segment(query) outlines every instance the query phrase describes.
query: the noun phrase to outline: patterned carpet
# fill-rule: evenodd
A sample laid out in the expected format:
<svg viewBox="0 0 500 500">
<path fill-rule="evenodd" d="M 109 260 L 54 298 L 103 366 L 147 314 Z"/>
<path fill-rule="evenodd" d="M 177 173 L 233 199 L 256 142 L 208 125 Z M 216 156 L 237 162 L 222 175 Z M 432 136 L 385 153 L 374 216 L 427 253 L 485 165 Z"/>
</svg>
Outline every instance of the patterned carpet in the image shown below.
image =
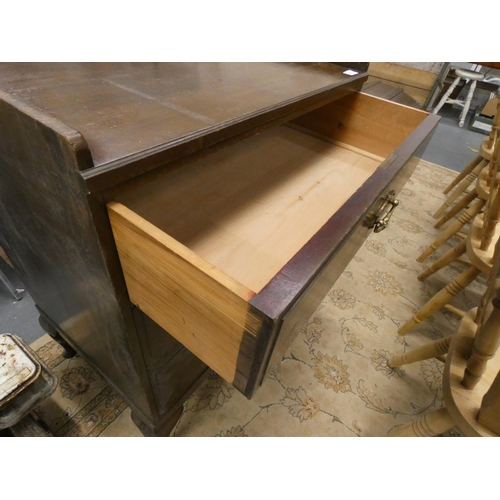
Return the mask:
<svg viewBox="0 0 500 500">
<path fill-rule="evenodd" d="M 283 359 L 281 365 L 265 382 L 250 402 L 213 373 L 186 403 L 183 415 L 173 432 L 175 436 L 384 436 L 394 427 L 415 418 L 422 413 L 440 408 L 443 404 L 441 386 L 442 362 L 430 360 L 394 369 L 386 363 L 392 356 L 451 333 L 459 319 L 445 310 L 423 322 L 405 337 L 398 336 L 397 328 L 463 268 L 460 264 L 443 269 L 423 284 L 415 278 L 425 266 L 415 260 L 440 231 L 434 229 L 432 215 L 445 199 L 442 191 L 457 173 L 422 160 L 400 195 L 401 203 L 395 212 L 388 229 L 378 234 L 372 234 L 318 308 Z M 64 359 L 58 346 L 47 335 L 31 345 L 60 378 L 55 394 L 36 411 L 55 436 L 141 436 L 130 417 L 130 410 L 80 358 Z M 484 288 L 484 280 L 480 279 L 451 303 L 463 309 L 475 307 Z M 450 247 L 446 246 L 425 263 L 430 263 Z M 460 436 L 455 428 L 445 435 Z"/>
</svg>

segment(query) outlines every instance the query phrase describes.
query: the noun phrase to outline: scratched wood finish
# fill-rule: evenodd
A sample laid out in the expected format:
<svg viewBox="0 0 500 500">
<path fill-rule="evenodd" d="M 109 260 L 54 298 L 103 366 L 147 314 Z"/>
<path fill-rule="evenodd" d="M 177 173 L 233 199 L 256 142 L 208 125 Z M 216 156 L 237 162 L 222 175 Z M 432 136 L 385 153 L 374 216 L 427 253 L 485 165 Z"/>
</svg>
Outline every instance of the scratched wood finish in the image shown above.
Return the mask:
<svg viewBox="0 0 500 500">
<path fill-rule="evenodd" d="M 37 302 L 37 306 L 47 320 L 120 394 L 132 408 L 136 419 L 154 434 L 169 428 L 182 403 L 202 377 L 206 367 L 182 346 L 175 356 L 163 351 L 166 358 L 153 361 L 142 353 L 147 342 L 144 331 L 134 321 L 106 209 L 103 190 L 168 163 L 180 166 L 192 160 L 193 155 L 204 156 L 359 89 L 368 75 L 361 73 L 354 77 L 343 74 L 344 68 L 330 64 L 79 64 L 0 63 L 2 140 L 0 163 L 2 178 L 2 203 L 0 213 L 3 246 Z M 163 339 L 168 345 L 172 339 L 165 331 Z"/>
<path fill-rule="evenodd" d="M 138 330 L 145 362 L 160 416 L 165 415 L 173 408 L 183 403 L 196 388 L 198 384 L 202 382 L 209 371 L 208 367 L 197 357 L 176 340 L 150 318 L 135 307 L 133 313 Z"/>
<path fill-rule="evenodd" d="M 9 244 L 5 249 L 35 302 L 61 330 L 65 339 L 90 361 L 96 365 L 113 387 L 123 394 L 128 403 L 152 419 L 152 398 L 142 377 L 146 374 L 137 367 L 131 337 L 135 333 L 126 331 L 123 316 L 110 278 L 89 207 L 85 185 L 78 172 L 82 166 L 91 167 L 91 157 L 86 143 L 79 133 L 48 115 L 30 107 L 0 90 L 0 217 L 3 235 Z"/>
<path fill-rule="evenodd" d="M 148 169 L 154 162 L 157 166 L 263 124 L 272 119 L 323 99 L 333 99 L 337 87 L 352 86 L 352 91 L 360 88 L 367 75 L 362 72 L 355 76 L 344 75 L 345 68 L 327 63 L 136 63 L 73 63 L 35 64 L 5 63 L 0 65 L 0 86 L 30 105 L 44 110 L 81 133 L 85 138 L 92 152 L 94 167 L 86 174 L 90 177 L 115 171 L 128 171 L 137 162 L 141 171 Z M 141 164 L 144 159 L 148 165 Z"/>
</svg>

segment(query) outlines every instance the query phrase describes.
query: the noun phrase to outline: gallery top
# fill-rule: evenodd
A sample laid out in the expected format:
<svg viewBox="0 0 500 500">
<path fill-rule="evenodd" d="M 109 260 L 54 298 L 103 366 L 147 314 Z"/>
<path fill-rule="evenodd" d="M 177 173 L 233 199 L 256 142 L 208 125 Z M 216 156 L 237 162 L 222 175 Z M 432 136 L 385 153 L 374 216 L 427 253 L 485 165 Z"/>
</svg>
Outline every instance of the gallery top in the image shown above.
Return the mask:
<svg viewBox="0 0 500 500">
<path fill-rule="evenodd" d="M 172 160 L 258 127 L 266 128 L 266 123 L 284 118 L 302 108 L 333 99 L 334 92 L 366 77 L 366 72 L 346 71 L 346 67 L 329 63 L 0 63 L 0 89 L 19 101 L 58 120 L 81 134 L 87 143 L 92 156 L 93 169 L 110 170 L 170 150 L 170 154 L 160 159 L 164 162 Z"/>
</svg>

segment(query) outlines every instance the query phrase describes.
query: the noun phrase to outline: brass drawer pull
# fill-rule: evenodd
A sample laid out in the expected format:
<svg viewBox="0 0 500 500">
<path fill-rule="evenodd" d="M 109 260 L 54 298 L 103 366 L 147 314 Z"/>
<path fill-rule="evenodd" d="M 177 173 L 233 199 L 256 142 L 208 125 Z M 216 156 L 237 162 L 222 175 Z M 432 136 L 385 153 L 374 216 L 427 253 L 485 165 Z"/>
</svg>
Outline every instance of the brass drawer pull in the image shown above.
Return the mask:
<svg viewBox="0 0 500 500">
<path fill-rule="evenodd" d="M 395 191 L 390 191 L 386 198 L 385 197 L 385 202 L 382 206 L 379 213 L 376 217 L 374 222 L 372 226 L 375 233 L 379 233 L 388 227 L 389 222 L 395 208 L 399 205 L 400 201 L 395 197 Z"/>
</svg>

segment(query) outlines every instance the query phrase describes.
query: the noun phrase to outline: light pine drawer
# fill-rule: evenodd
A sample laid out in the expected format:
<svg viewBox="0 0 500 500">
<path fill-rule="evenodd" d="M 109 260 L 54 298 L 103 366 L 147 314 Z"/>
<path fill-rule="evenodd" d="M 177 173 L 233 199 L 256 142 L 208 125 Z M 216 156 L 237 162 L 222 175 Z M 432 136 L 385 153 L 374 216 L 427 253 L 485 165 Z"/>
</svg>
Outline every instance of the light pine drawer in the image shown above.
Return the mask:
<svg viewBox="0 0 500 500">
<path fill-rule="evenodd" d="M 267 370 L 275 364 L 367 237 L 380 210 L 387 214 L 386 196 L 393 190 L 396 195 L 413 171 L 419 152 L 437 124 L 438 118 L 417 110 L 357 93 L 307 114 L 286 125 L 274 128 L 173 171 L 166 170 L 138 181 L 133 187 L 117 193 L 108 205 L 108 211 L 129 295 L 130 301 L 221 376 L 250 398 Z"/>
</svg>

